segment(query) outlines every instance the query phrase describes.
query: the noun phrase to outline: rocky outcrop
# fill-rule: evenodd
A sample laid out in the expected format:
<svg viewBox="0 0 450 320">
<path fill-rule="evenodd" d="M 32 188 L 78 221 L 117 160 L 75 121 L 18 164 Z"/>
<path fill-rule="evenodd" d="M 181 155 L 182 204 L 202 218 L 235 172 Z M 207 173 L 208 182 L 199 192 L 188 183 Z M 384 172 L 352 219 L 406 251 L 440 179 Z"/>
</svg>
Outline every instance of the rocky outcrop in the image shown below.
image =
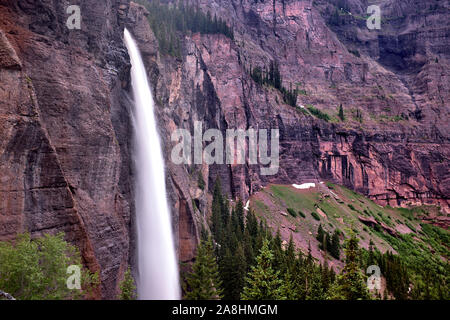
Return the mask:
<svg viewBox="0 0 450 320">
<path fill-rule="evenodd" d="M 400 206 L 430 204 L 440 205 L 444 210 L 448 210 L 448 200 L 449 188 L 447 175 L 449 163 L 445 160 L 450 151 L 448 143 L 441 144 L 435 141 L 426 142 L 414 138 L 403 132 L 359 132 L 349 131 L 322 137 L 320 146 L 321 154 L 321 161 L 319 165 L 321 176 L 335 180 L 342 184 L 349 186 L 375 200 L 380 204 L 385 205 Z"/>
<path fill-rule="evenodd" d="M 376 221 L 373 217 L 368 217 L 358 216 L 358 219 L 363 223 L 371 227 L 379 226 L 386 232 L 393 236 L 397 237 L 398 235 L 397 231 L 394 229 L 381 222 Z"/>
<path fill-rule="evenodd" d="M 0 297 L 3 297 L 7 299 L 8 300 L 16 300 L 13 296 L 8 293 L 4 292 L 5 291 L 0 290 Z"/>
</svg>

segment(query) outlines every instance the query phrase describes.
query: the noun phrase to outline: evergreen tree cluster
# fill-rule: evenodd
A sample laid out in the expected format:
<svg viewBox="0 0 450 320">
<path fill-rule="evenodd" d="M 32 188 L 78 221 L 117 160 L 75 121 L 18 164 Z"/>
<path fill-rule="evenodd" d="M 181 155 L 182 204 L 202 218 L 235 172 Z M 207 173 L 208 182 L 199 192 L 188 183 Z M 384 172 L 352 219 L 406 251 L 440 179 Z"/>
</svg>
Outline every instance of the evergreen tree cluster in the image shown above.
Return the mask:
<svg viewBox="0 0 450 320">
<path fill-rule="evenodd" d="M 217 244 L 216 248 L 216 252 L 218 259 L 220 275 L 223 285 L 224 299 L 239 299 L 245 283 L 245 277 L 250 268 L 254 263 L 256 258 L 255 256 L 262 246 L 263 242 L 267 235 L 267 229 L 265 225 L 259 223 L 252 212 L 244 216 L 244 207 L 241 201 L 237 202 L 236 206 L 230 210 L 227 199 L 222 195 L 221 184 L 219 178 L 214 186 L 211 223 L 212 222 L 211 228 L 215 240 Z"/>
<path fill-rule="evenodd" d="M 289 105 L 295 107 L 297 102 L 298 93 L 297 89 L 293 90 L 292 88 L 287 89 L 282 86 L 282 78 L 279 69 L 278 63 L 271 61 L 268 68 L 265 66 L 262 68 L 258 66 L 252 69 L 250 74 L 253 80 L 257 83 L 261 85 L 266 85 L 274 87 L 282 93 L 284 102 Z"/>
<path fill-rule="evenodd" d="M 251 267 L 251 271 L 246 279 L 246 285 L 244 288 L 241 296 L 243 300 L 260 300 L 265 299 L 280 300 L 285 298 L 283 287 L 283 281 L 280 276 L 279 271 L 274 271 L 273 264 L 274 256 L 269 247 L 269 240 L 265 239 L 259 254 L 256 259 L 256 265 Z"/>
<path fill-rule="evenodd" d="M 408 272 L 406 266 L 402 262 L 398 255 L 394 255 L 389 251 L 382 255 L 379 259 L 378 264 L 380 267 L 382 274 L 385 275 L 386 279 L 387 290 L 398 300 L 404 300 L 408 298 L 409 279 Z"/>
<path fill-rule="evenodd" d="M 316 239 L 319 241 L 319 248 L 330 253 L 333 258 L 337 259 L 341 258 L 340 257 L 340 246 L 339 231 L 335 230 L 332 236 L 322 228 L 322 227 L 321 223 L 318 228 L 318 231 Z"/>
<path fill-rule="evenodd" d="M 358 244 L 358 240 L 353 232 L 350 238 L 346 241 L 345 252 L 346 256 L 345 261 L 345 265 L 342 273 L 338 275 L 336 281 L 330 289 L 329 296 L 331 299 L 348 300 L 365 300 L 370 299 L 369 291 L 368 290 L 365 276 L 361 269 L 360 262 L 360 250 Z"/>
<path fill-rule="evenodd" d="M 328 262 L 328 255 L 324 254 L 324 261 L 320 264 L 311 256 L 311 246 L 306 255 L 295 247 L 292 237 L 287 245 L 283 243 L 279 231 L 274 235 L 266 224 L 258 220 L 252 211 L 245 213 L 242 202 L 238 201 L 234 206 L 230 206 L 221 189 L 220 181 L 217 179 L 214 189 L 210 229 L 213 235 L 208 234 L 205 227 L 202 231 L 202 243 L 200 247 L 204 246 L 204 241 L 208 241 L 209 250 L 200 249 L 192 273 L 188 276 L 187 299 L 247 299 L 254 300 L 273 299 L 312 300 L 333 299 L 352 300 L 381 298 L 381 292 L 369 293 L 367 285 L 367 279 L 365 272 L 370 265 L 380 266 L 381 275 L 386 281 L 386 287 L 383 295 L 385 299 L 449 299 L 448 290 L 448 263 L 444 265 L 435 265 L 431 260 L 423 261 L 413 260 L 413 266 L 408 257 L 388 252 L 383 254 L 370 242 L 369 250 L 359 248 L 358 240 L 354 231 L 344 243 L 345 265 L 341 273 L 336 275 Z M 336 230 L 331 234 L 319 225 L 317 236 L 319 247 L 337 259 L 341 257 L 340 231 Z M 448 243 L 446 235 L 424 225 L 423 231 Z M 201 284 L 206 285 L 204 289 Z"/>
<path fill-rule="evenodd" d="M 206 300 L 219 299 L 222 297 L 221 282 L 219 276 L 218 268 L 216 258 L 214 252 L 213 243 L 211 238 L 202 239 L 198 249 L 197 257 L 193 267 L 193 271 L 187 277 L 184 289 L 187 291 L 185 298 L 191 300 Z"/>
<path fill-rule="evenodd" d="M 217 17 L 216 15 L 212 16 L 210 12 L 205 13 L 196 7 L 185 5 L 182 0 L 174 4 L 169 4 L 159 0 L 148 1 L 146 0 L 137 0 L 137 2 L 145 6 L 149 12 L 148 19 L 151 27 L 158 41 L 160 50 L 164 54 L 168 54 L 181 59 L 181 36 L 188 34 L 188 32 L 207 34 L 222 34 L 234 40 L 234 32 L 226 23 L 223 19 Z"/>
<path fill-rule="evenodd" d="M 307 105 L 307 108 L 311 114 L 318 118 L 323 120 L 327 122 L 331 119 L 330 118 L 328 114 L 323 112 L 312 105 Z"/>
<path fill-rule="evenodd" d="M 281 75 L 279 69 L 278 63 L 271 61 L 269 68 L 263 67 L 262 69 L 258 66 L 252 69 L 252 73 L 251 74 L 254 81 L 262 85 L 263 84 L 269 85 L 281 91 L 282 86 L 282 82 Z"/>
<path fill-rule="evenodd" d="M 310 247 L 307 255 L 296 249 L 292 237 L 287 245 L 283 245 L 279 230 L 274 237 L 267 225 L 260 220 L 259 224 L 255 215 L 250 211 L 245 214 L 242 202 L 238 201 L 235 206 L 230 207 L 227 200 L 222 193 L 220 179 L 214 186 L 211 222 L 212 239 L 203 228 L 202 240 L 192 272 L 187 276 L 185 291 L 187 291 L 185 298 L 192 299 L 234 299 L 255 300 L 274 299 L 307 300 L 334 299 L 369 299 L 364 276 L 358 264 L 360 252 L 356 240 L 347 250 L 347 262 L 353 264 L 347 267 L 348 275 L 342 276 L 338 282 L 334 271 L 328 264 L 327 256 L 320 265 L 312 256 Z M 330 241 L 330 247 L 333 247 L 333 236 Z M 334 239 L 335 244 L 339 243 L 339 239 Z M 205 250 L 205 240 L 209 249 Z"/>
<path fill-rule="evenodd" d="M 373 250 L 373 243 L 371 240 L 369 248 L 369 251 L 364 254 L 363 253 L 362 264 L 363 269 L 371 265 L 376 265 L 380 267 L 381 274 L 386 280 L 386 292 L 384 292 L 385 299 L 387 298 L 388 292 L 397 300 L 404 300 L 408 298 L 410 282 L 408 269 L 399 256 L 393 254 L 389 251 L 383 254 L 377 249 Z"/>
</svg>

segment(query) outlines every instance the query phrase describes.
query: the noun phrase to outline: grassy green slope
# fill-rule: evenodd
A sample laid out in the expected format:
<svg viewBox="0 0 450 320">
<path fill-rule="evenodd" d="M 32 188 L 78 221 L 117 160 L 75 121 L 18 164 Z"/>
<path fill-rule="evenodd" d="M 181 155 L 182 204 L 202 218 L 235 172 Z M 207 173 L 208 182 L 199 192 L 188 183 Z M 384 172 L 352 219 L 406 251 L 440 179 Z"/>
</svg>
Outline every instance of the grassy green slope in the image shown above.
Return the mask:
<svg viewBox="0 0 450 320">
<path fill-rule="evenodd" d="M 288 240 L 291 233 L 296 244 L 302 251 L 307 252 L 309 244 L 315 259 L 323 261 L 323 253 L 319 248 L 319 242 L 315 239 L 319 224 L 330 233 L 337 229 L 341 231 L 341 240 L 348 236 L 351 230 L 357 234 L 362 248 L 368 249 L 371 240 L 380 252 L 390 251 L 399 255 L 408 268 L 413 279 L 418 275 L 426 273 L 437 274 L 447 281 L 450 273 L 449 262 L 450 235 L 449 231 L 423 222 L 422 218 L 436 213 L 438 208 L 430 206 L 416 207 L 412 209 L 386 207 L 382 207 L 371 200 L 344 187 L 325 182 L 307 190 L 298 190 L 291 186 L 279 185 L 271 185 L 252 196 L 250 206 L 260 219 L 264 219 L 274 232 L 280 230 L 283 240 Z M 343 262 L 332 258 L 331 264 L 338 269 L 342 268 Z M 365 223 L 360 219 L 369 221 Z"/>
</svg>

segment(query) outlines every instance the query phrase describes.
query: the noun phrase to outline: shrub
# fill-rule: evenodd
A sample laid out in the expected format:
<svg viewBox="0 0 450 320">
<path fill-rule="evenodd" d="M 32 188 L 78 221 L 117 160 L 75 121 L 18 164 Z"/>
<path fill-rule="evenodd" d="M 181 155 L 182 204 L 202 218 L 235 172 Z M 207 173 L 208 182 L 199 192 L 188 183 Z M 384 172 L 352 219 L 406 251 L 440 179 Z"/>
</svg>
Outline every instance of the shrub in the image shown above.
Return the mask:
<svg viewBox="0 0 450 320">
<path fill-rule="evenodd" d="M 305 214 L 300 210 L 298 212 L 299 216 L 303 217 L 301 218 L 306 218 Z"/>
<path fill-rule="evenodd" d="M 134 280 L 131 274 L 131 271 L 129 267 L 125 273 L 124 277 L 125 278 L 121 281 L 119 286 L 120 290 L 119 299 L 122 300 L 136 300 L 136 288 Z"/>
<path fill-rule="evenodd" d="M 199 172 L 198 175 L 198 185 L 201 190 L 204 190 L 205 188 L 206 183 L 205 182 L 203 178 L 203 176 L 201 172 Z"/>
<path fill-rule="evenodd" d="M 348 51 L 357 57 L 360 57 L 361 56 L 358 50 L 354 49 L 356 50 L 350 50 Z"/>
<path fill-rule="evenodd" d="M 323 120 L 327 122 L 330 120 L 330 117 L 325 113 L 318 109 L 312 105 L 307 105 L 307 109 L 309 110 L 311 114 L 318 118 Z"/>
<path fill-rule="evenodd" d="M 293 217 L 296 217 L 297 215 L 294 209 L 290 208 L 287 208 L 288 213 Z"/>
<path fill-rule="evenodd" d="M 318 214 L 316 213 L 318 212 L 312 211 L 311 214 L 312 216 L 315 220 L 320 221 L 320 218 Z"/>
<path fill-rule="evenodd" d="M 46 234 L 41 238 L 32 240 L 28 233 L 18 235 L 14 246 L 11 242 L 0 242 L 0 288 L 18 299 L 27 300 L 48 300 L 77 299 L 90 294 L 94 288 L 98 285 L 98 275 L 90 273 L 88 270 L 83 269 L 79 252 L 75 247 L 65 241 L 63 232 L 55 236 Z M 68 288 L 67 283 L 71 274 L 68 274 L 68 267 L 72 265 L 78 266 L 81 272 L 80 279 L 81 290 L 72 290 Z"/>
<path fill-rule="evenodd" d="M 356 211 L 357 211 L 353 205 L 352 204 L 348 204 L 348 206 L 351 210 Z"/>
</svg>

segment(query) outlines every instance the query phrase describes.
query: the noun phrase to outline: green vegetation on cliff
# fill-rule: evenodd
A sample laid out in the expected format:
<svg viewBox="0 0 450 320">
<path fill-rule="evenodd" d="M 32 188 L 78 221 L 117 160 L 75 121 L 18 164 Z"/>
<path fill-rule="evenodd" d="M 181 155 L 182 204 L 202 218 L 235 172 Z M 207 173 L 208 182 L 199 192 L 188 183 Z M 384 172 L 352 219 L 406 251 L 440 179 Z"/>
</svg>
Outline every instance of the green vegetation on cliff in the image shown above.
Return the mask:
<svg viewBox="0 0 450 320">
<path fill-rule="evenodd" d="M 207 34 L 223 34 L 232 39 L 234 38 L 233 30 L 229 27 L 223 19 L 213 16 L 208 12 L 206 14 L 197 8 L 190 6 L 186 6 L 182 1 L 175 5 L 169 5 L 158 0 L 151 1 L 141 0 L 137 0 L 136 2 L 145 6 L 149 13 L 148 18 L 149 23 L 159 44 L 160 53 L 161 52 L 181 59 L 181 37 L 189 32 Z"/>
<path fill-rule="evenodd" d="M 438 208 L 430 206 L 417 207 L 412 209 L 402 208 L 382 207 L 367 198 L 344 187 L 325 182 L 309 190 L 297 190 L 291 186 L 273 185 L 267 187 L 252 197 L 251 206 L 258 218 L 263 220 L 273 229 L 282 228 L 296 231 L 292 233 L 298 241 L 309 241 L 312 246 L 330 253 L 329 259 L 334 258 L 333 264 L 341 265 L 345 261 L 338 247 L 338 240 L 348 238 L 354 233 L 360 243 L 359 265 L 363 273 L 372 264 L 380 267 L 382 276 L 386 281 L 386 292 L 380 292 L 389 299 L 449 299 L 450 266 L 448 261 L 450 242 L 450 235 L 448 230 L 426 223 L 422 218 L 437 214 Z M 282 216 L 278 213 L 288 209 L 306 213 L 306 218 Z M 307 249 L 303 246 L 303 252 Z"/>
<path fill-rule="evenodd" d="M 18 300 L 41 300 L 80 299 L 84 297 L 89 297 L 98 284 L 98 276 L 83 268 L 80 255 L 77 249 L 65 241 L 63 232 L 55 236 L 45 234 L 43 237 L 32 240 L 29 234 L 21 234 L 17 236 L 15 243 L 7 242 L 0 242 L 0 289 L 9 293 Z M 68 283 L 71 275 L 69 271 L 68 267 L 73 265 L 80 270 L 80 280 L 81 290 L 77 289 L 69 289 Z"/>
<path fill-rule="evenodd" d="M 356 232 L 350 231 L 343 233 L 336 228 L 331 236 L 322 226 L 323 262 L 312 256 L 312 246 L 316 245 L 311 240 L 306 254 L 295 246 L 292 233 L 288 243 L 282 241 L 280 230 L 273 236 L 272 218 L 274 213 L 260 201 L 251 199 L 258 209 L 258 220 L 252 209 L 245 214 L 241 201 L 230 207 L 229 202 L 222 194 L 220 181 L 217 181 L 214 189 L 210 228 L 212 231 L 220 281 L 215 281 L 213 292 L 223 290 L 223 299 L 291 299 L 308 300 L 331 299 L 371 299 L 380 297 L 381 293 L 368 293 L 365 271 L 369 265 L 378 264 L 387 281 L 386 297 L 400 299 L 408 297 L 409 270 L 400 256 L 389 252 L 382 254 L 371 242 L 370 251 L 359 247 L 359 239 L 363 226 L 353 225 Z M 316 204 L 320 201 L 320 197 L 310 192 L 297 193 L 286 186 L 271 186 L 266 192 L 293 212 L 311 212 L 317 208 Z M 319 204 L 327 211 L 326 216 L 321 221 L 327 223 L 327 229 L 340 217 L 335 217 L 338 213 L 337 208 L 330 206 L 323 201 Z M 290 221 L 299 221 L 305 225 L 314 225 L 313 218 L 309 216 L 288 215 L 284 217 Z M 337 276 L 334 269 L 330 267 L 332 258 L 341 260 L 342 269 Z M 353 195 L 352 191 L 329 185 L 341 196 L 344 191 L 348 196 Z M 346 238 L 343 255 L 340 254 L 340 237 Z M 356 211 L 348 209 L 347 214 L 354 215 L 361 209 L 355 202 L 354 207 Z M 189 289 L 184 298 L 192 299 Z M 373 205 L 369 205 L 367 210 L 374 211 Z M 197 261 L 202 259 L 203 254 L 199 254 Z M 346 218 L 347 223 L 356 222 Z M 377 238 L 376 242 L 379 246 L 381 240 Z M 390 246 L 385 242 L 385 248 Z"/>
<path fill-rule="evenodd" d="M 120 293 L 118 298 L 121 300 L 136 300 L 137 297 L 136 288 L 135 282 L 132 276 L 130 268 L 128 268 L 124 275 L 124 279 L 120 282 L 119 286 L 120 290 Z"/>
<path fill-rule="evenodd" d="M 262 68 L 258 66 L 250 70 L 250 74 L 253 80 L 260 85 L 264 85 L 271 86 L 280 91 L 283 97 L 283 101 L 287 104 L 291 106 L 296 107 L 299 90 L 290 88 L 289 89 L 285 88 L 282 84 L 282 79 L 278 64 L 271 60 L 269 68 L 264 67 Z"/>
</svg>

